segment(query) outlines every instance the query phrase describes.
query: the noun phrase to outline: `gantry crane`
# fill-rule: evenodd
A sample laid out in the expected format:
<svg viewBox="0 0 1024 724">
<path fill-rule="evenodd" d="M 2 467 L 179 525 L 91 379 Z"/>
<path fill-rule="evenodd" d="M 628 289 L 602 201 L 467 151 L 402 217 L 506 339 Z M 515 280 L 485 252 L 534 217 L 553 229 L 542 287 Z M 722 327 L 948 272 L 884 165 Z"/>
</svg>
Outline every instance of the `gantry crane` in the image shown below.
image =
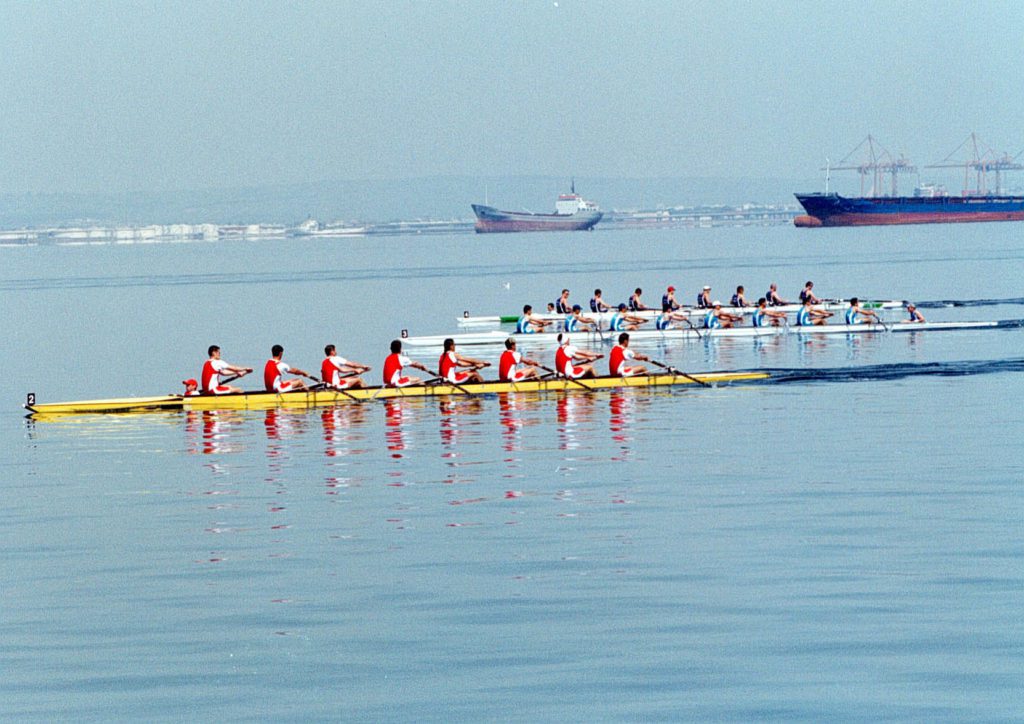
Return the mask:
<svg viewBox="0 0 1024 724">
<path fill-rule="evenodd" d="M 861 197 L 865 196 L 865 182 L 870 175 L 871 185 L 867 195 L 872 197 L 884 196 L 884 175 L 890 175 L 889 196 L 898 196 L 898 174 L 903 173 L 916 173 L 917 169 L 902 153 L 897 159 L 869 134 L 866 138 L 835 166 L 830 166 L 821 170 L 855 170 L 860 174 L 861 188 Z M 864 147 L 864 161 L 856 165 L 843 165 Z"/>
<path fill-rule="evenodd" d="M 1009 170 L 1023 170 L 1024 166 L 1016 161 L 1024 151 L 1011 158 L 1007 152 L 999 155 L 984 143 L 980 143 L 976 135 L 973 131 L 956 149 L 940 162 L 926 166 L 924 168 L 964 168 L 963 196 L 988 195 L 988 174 L 993 173 L 995 177 L 995 195 L 1002 195 L 1002 172 Z M 971 156 L 964 161 L 951 162 L 951 159 L 967 146 Z M 974 189 L 969 188 L 971 170 L 976 173 L 976 183 Z"/>
</svg>

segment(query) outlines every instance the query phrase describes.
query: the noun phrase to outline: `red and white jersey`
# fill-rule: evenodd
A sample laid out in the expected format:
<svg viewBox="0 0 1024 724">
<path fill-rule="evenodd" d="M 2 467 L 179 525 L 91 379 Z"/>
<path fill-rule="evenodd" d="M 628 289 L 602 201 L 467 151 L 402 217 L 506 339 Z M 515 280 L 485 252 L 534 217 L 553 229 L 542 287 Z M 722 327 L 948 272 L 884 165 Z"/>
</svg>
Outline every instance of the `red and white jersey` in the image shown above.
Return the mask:
<svg viewBox="0 0 1024 724">
<path fill-rule="evenodd" d="M 505 350 L 502 354 L 499 361 L 499 379 L 503 381 L 510 381 L 522 360 L 522 356 L 520 352 L 513 350 Z"/>
<path fill-rule="evenodd" d="M 226 361 L 219 359 L 208 359 L 204 364 L 202 369 L 200 389 L 204 392 L 213 393 L 220 382 L 220 377 L 229 365 Z"/>
<path fill-rule="evenodd" d="M 399 353 L 391 353 L 385 360 L 383 368 L 383 381 L 385 385 L 396 385 L 401 377 L 403 368 L 411 362 L 411 359 Z"/>
<path fill-rule="evenodd" d="M 625 366 L 627 361 L 634 359 L 635 356 L 632 350 L 617 344 L 611 349 L 609 360 L 610 371 L 612 375 L 621 375 L 623 372 L 622 368 Z"/>
<path fill-rule="evenodd" d="M 268 391 L 281 391 L 282 384 L 281 375 L 290 371 L 290 366 L 282 361 L 272 359 L 268 360 L 265 366 L 264 375 L 265 389 Z"/>
<path fill-rule="evenodd" d="M 454 351 L 447 351 L 442 354 L 439 360 L 439 373 L 441 377 L 450 381 L 457 382 L 456 378 L 457 364 L 458 364 L 456 355 Z"/>
<path fill-rule="evenodd" d="M 341 367 L 347 365 L 348 361 L 344 358 L 336 355 L 323 359 L 321 367 L 321 373 L 322 381 L 333 386 L 338 386 L 342 383 L 341 376 L 342 372 Z"/>
<path fill-rule="evenodd" d="M 556 354 L 556 369 L 561 373 L 571 377 L 574 373 L 573 368 L 573 359 L 576 355 L 578 351 L 577 347 L 571 344 L 564 344 L 557 349 Z"/>
</svg>

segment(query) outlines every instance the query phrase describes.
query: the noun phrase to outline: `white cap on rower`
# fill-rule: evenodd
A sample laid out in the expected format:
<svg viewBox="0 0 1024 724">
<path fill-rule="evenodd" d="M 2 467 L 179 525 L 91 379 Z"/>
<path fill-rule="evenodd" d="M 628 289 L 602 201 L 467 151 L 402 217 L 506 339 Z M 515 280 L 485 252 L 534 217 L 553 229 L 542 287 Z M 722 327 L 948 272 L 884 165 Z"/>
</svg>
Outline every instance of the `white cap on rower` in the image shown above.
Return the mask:
<svg viewBox="0 0 1024 724">
<path fill-rule="evenodd" d="M 710 290 L 711 288 L 711 286 L 706 285 L 702 288 L 705 290 Z"/>
<path fill-rule="evenodd" d="M 716 300 L 715 299 L 712 306 L 715 307 L 722 306 L 720 301 Z"/>
</svg>

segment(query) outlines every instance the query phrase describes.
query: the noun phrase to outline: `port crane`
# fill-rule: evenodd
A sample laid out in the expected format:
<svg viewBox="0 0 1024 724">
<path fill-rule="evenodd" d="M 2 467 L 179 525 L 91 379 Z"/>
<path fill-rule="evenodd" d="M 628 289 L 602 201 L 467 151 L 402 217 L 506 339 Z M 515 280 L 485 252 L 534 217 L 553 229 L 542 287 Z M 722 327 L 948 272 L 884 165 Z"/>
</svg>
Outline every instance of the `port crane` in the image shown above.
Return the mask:
<svg viewBox="0 0 1024 724">
<path fill-rule="evenodd" d="M 963 196 L 983 196 L 990 195 L 988 189 L 988 177 L 990 173 L 994 175 L 996 196 L 1002 195 L 1002 172 L 1010 170 L 1024 170 L 1024 165 L 1016 161 L 1024 152 L 1022 151 L 1012 158 L 1008 153 L 998 154 L 985 144 L 980 142 L 973 131 L 956 149 L 940 162 L 926 166 L 924 168 L 964 168 Z M 965 161 L 954 161 L 950 160 L 966 148 L 971 156 Z M 971 170 L 976 174 L 976 182 L 974 190 L 969 188 Z"/>
<path fill-rule="evenodd" d="M 831 166 L 821 169 L 827 172 L 834 170 L 855 170 L 860 174 L 861 196 L 875 197 L 888 195 L 894 197 L 898 195 L 898 174 L 903 173 L 916 173 L 917 169 L 905 156 L 895 157 L 878 142 L 870 133 L 866 138 L 835 166 Z M 862 162 L 857 164 L 844 165 L 859 152 L 862 152 Z M 884 180 L 886 175 L 890 176 L 889 193 L 885 195 Z M 869 191 L 865 195 L 865 186 L 869 177 L 871 181 Z"/>
</svg>

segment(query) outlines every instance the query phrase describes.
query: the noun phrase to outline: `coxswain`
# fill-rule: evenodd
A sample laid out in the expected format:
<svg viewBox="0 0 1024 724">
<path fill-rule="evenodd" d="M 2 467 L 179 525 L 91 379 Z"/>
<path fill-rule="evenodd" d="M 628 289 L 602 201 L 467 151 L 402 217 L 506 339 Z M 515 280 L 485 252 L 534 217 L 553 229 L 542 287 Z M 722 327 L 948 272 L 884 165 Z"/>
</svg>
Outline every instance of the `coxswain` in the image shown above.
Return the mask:
<svg viewBox="0 0 1024 724">
<path fill-rule="evenodd" d="M 641 301 L 642 289 L 637 287 L 629 299 L 628 304 L 629 311 L 642 311 L 650 309 Z"/>
<path fill-rule="evenodd" d="M 204 364 L 201 375 L 201 389 L 203 394 L 222 394 L 242 392 L 241 388 L 221 384 L 220 377 L 229 374 L 240 377 L 252 372 L 253 368 L 234 366 L 221 359 L 220 348 L 216 345 L 211 345 L 208 349 L 209 358 Z"/>
<path fill-rule="evenodd" d="M 570 314 L 566 316 L 564 323 L 564 332 L 576 332 L 580 331 L 584 328 L 595 331 L 599 329 L 599 323 L 594 318 L 582 316 L 582 310 L 580 305 L 577 304 L 572 307 Z"/>
<path fill-rule="evenodd" d="M 539 378 L 539 373 L 536 368 L 541 363 L 525 357 L 516 350 L 516 340 L 510 336 L 505 342 L 505 349 L 499 360 L 499 380 L 507 382 L 517 382 L 529 379 Z M 531 366 L 523 367 L 524 363 Z"/>
<path fill-rule="evenodd" d="M 608 311 L 612 308 L 604 302 L 602 296 L 602 289 L 594 289 L 594 295 L 590 301 L 591 312 L 598 313 Z"/>
<path fill-rule="evenodd" d="M 490 363 L 460 355 L 455 351 L 456 347 L 454 338 L 446 338 L 443 343 L 444 350 L 439 360 L 439 376 L 449 382 L 456 384 L 467 382 L 484 382 L 478 370 L 484 367 L 490 366 Z M 458 367 L 472 368 L 465 371 L 459 371 Z"/>
<path fill-rule="evenodd" d="M 866 322 L 869 317 L 877 324 L 881 321 L 878 315 L 875 311 L 862 308 L 857 297 L 852 297 L 845 313 L 845 324 L 851 325 Z"/>
<path fill-rule="evenodd" d="M 698 294 L 696 302 L 696 307 L 700 309 L 711 309 L 713 306 L 710 293 L 711 287 L 706 284 Z"/>
<path fill-rule="evenodd" d="M 801 291 L 799 297 L 801 303 L 809 299 L 812 304 L 821 304 L 821 300 L 813 293 L 813 281 L 807 281 L 804 288 Z"/>
<path fill-rule="evenodd" d="M 523 314 L 517 322 L 516 329 L 516 333 L 521 334 L 530 334 L 544 331 L 547 325 L 553 323 L 548 320 L 542 320 L 533 318 L 532 306 L 527 304 L 523 309 Z"/>
<path fill-rule="evenodd" d="M 675 298 L 675 292 L 676 290 L 674 286 L 668 286 L 666 293 L 662 296 L 662 312 L 672 312 L 678 310 L 681 306 Z"/>
<path fill-rule="evenodd" d="M 752 316 L 752 323 L 754 327 L 780 326 L 785 322 L 786 318 L 785 313 L 768 309 L 767 299 L 764 296 L 758 299 L 757 307 Z"/>
<path fill-rule="evenodd" d="M 720 301 L 716 300 L 712 304 L 712 308 L 706 314 L 704 320 L 704 327 L 708 329 L 729 328 L 733 327 L 735 323 L 742 320 L 742 316 L 724 312 Z"/>
<path fill-rule="evenodd" d="M 625 303 L 620 303 L 617 310 L 612 316 L 609 321 L 609 331 L 615 331 L 634 330 L 647 321 L 643 318 L 629 314 Z"/>
<path fill-rule="evenodd" d="M 428 369 L 422 364 L 412 360 L 402 354 L 402 342 L 396 339 L 391 342 L 390 347 L 391 353 L 386 357 L 383 368 L 383 382 L 386 387 L 404 387 L 420 383 L 420 378 L 412 376 L 406 376 L 402 374 L 404 367 L 409 366 L 429 373 Z"/>
<path fill-rule="evenodd" d="M 783 306 L 789 304 L 788 301 L 780 297 L 777 291 L 777 283 L 771 283 L 769 289 L 766 293 L 765 296 L 768 306 Z"/>
<path fill-rule="evenodd" d="M 344 389 L 365 387 L 365 382 L 357 375 L 368 372 L 371 368 L 369 366 L 349 360 L 337 355 L 335 345 L 329 344 L 324 347 L 325 358 L 321 365 L 321 379 L 329 387 L 336 389 Z"/>
<path fill-rule="evenodd" d="M 554 304 L 554 311 L 559 314 L 570 314 L 572 307 L 569 301 L 569 289 L 563 289 L 559 298 Z"/>
<path fill-rule="evenodd" d="M 558 337 L 558 347 L 555 354 L 556 368 L 558 373 L 568 378 L 575 379 L 583 377 L 596 377 L 592 363 L 603 356 L 603 355 L 580 349 L 571 344 L 568 334 L 560 333 Z M 578 361 L 582 364 L 573 364 Z"/>
<path fill-rule="evenodd" d="M 905 320 L 905 323 L 923 323 L 926 321 L 922 314 L 917 310 L 916 305 L 912 303 L 907 303 L 906 308 L 909 314 L 909 319 Z"/>
<path fill-rule="evenodd" d="M 828 318 L 834 315 L 830 312 L 812 308 L 812 303 L 809 298 L 804 300 L 803 305 L 797 313 L 796 322 L 796 326 L 804 326 L 825 325 Z"/>
<path fill-rule="evenodd" d="M 189 379 L 181 381 L 185 388 L 183 395 L 185 397 L 197 396 L 201 394 L 199 390 L 199 384 L 197 380 L 193 378 L 189 378 Z"/>
<path fill-rule="evenodd" d="M 264 376 L 265 388 L 267 392 L 282 392 L 306 389 L 305 383 L 300 379 L 283 380 L 282 375 L 290 372 L 294 374 L 309 377 L 308 373 L 298 368 L 294 368 L 283 362 L 282 359 L 284 347 L 276 343 L 271 349 L 272 357 L 265 363 Z"/>
<path fill-rule="evenodd" d="M 749 305 L 745 298 L 745 291 L 744 286 L 740 285 L 736 287 L 736 292 L 732 295 L 731 302 L 731 306 L 737 308 L 745 308 Z"/>
<path fill-rule="evenodd" d="M 649 357 L 636 353 L 629 349 L 629 334 L 623 331 L 618 338 L 618 343 L 612 349 L 609 356 L 610 374 L 614 376 L 620 376 L 625 377 L 646 374 L 647 370 L 645 366 L 626 364 L 631 360 L 649 361 Z"/>
</svg>

